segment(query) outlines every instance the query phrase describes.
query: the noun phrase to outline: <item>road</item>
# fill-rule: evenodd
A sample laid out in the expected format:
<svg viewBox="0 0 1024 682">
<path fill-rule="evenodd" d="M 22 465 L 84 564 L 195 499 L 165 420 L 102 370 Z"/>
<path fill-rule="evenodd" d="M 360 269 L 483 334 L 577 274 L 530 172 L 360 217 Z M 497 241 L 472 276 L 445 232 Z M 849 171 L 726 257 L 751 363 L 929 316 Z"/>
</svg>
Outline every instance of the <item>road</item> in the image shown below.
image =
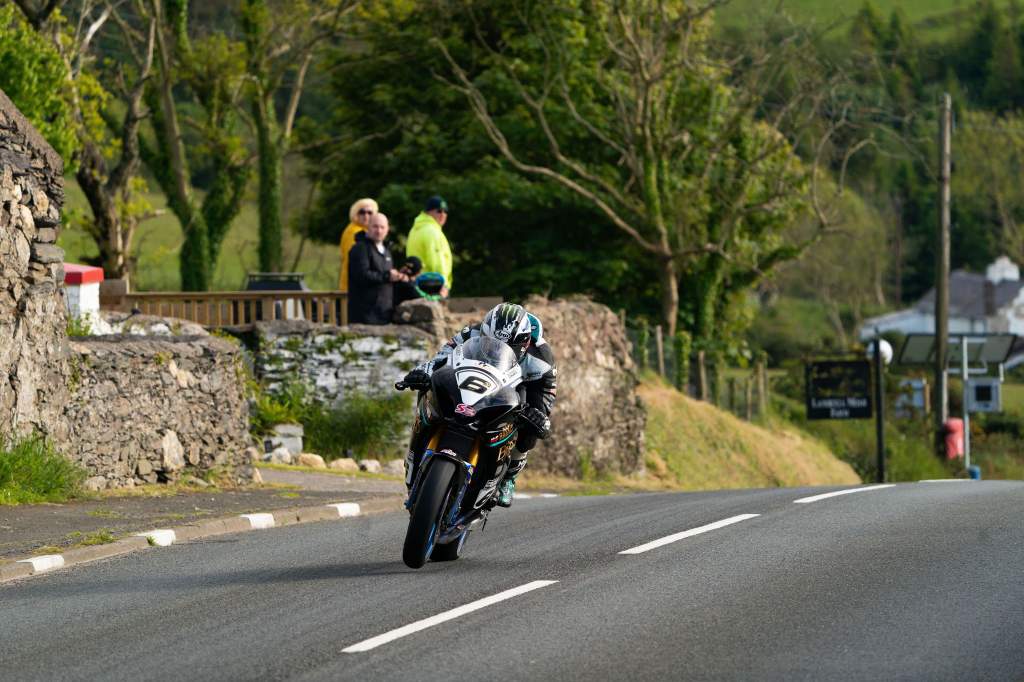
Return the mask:
<svg viewBox="0 0 1024 682">
<path fill-rule="evenodd" d="M 472 534 L 464 558 L 412 572 L 399 561 L 405 520 L 399 513 L 240 534 L 144 552 L 0 586 L 0 677 L 12 680 L 203 680 L 224 679 L 369 680 L 533 679 L 984 680 L 1024 680 L 1024 482 L 921 482 L 812 499 L 837 488 L 757 490 L 518 500 L 510 511 L 496 511 L 485 531 Z M 492 596 L 497 603 L 471 610 Z"/>
</svg>

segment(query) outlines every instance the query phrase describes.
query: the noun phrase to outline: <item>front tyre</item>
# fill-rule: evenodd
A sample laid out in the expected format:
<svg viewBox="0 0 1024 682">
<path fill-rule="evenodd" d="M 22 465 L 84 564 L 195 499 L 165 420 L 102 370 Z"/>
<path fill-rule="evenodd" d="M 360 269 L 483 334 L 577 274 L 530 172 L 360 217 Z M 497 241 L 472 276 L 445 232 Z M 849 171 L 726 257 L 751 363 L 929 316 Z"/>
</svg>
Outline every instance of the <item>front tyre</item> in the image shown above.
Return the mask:
<svg viewBox="0 0 1024 682">
<path fill-rule="evenodd" d="M 456 469 L 455 462 L 442 458 L 433 458 L 429 465 L 429 469 L 421 482 L 417 500 L 412 511 L 403 549 L 403 562 L 411 568 L 417 569 L 423 566 L 432 552 L 443 512 L 450 494 Z"/>
</svg>

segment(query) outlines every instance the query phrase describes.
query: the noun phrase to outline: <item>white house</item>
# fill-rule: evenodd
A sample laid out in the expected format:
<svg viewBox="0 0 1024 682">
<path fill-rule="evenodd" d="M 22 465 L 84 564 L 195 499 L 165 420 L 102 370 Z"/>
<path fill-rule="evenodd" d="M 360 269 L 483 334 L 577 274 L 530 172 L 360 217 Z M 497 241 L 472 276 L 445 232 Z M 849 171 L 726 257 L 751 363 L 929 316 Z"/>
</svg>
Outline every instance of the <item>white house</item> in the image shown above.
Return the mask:
<svg viewBox="0 0 1024 682">
<path fill-rule="evenodd" d="M 1004 255 L 986 268 L 985 275 L 959 270 L 951 272 L 949 287 L 949 330 L 950 334 L 969 333 L 1012 333 L 1024 336 L 1024 282 L 1020 282 L 1020 268 Z M 877 329 L 881 332 L 898 331 L 905 334 L 918 333 L 935 334 L 935 292 L 934 288 L 912 307 L 866 320 L 859 328 L 859 337 L 863 340 L 872 337 Z"/>
</svg>

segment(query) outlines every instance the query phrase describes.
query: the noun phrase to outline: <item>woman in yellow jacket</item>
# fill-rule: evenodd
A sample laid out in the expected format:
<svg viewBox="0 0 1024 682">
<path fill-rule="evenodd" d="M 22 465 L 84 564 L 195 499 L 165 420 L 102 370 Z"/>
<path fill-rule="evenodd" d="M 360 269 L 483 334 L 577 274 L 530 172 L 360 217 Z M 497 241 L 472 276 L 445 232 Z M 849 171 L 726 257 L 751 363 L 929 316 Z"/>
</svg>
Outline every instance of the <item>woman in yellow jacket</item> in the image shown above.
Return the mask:
<svg viewBox="0 0 1024 682">
<path fill-rule="evenodd" d="M 348 280 L 349 252 L 354 245 L 358 234 L 365 231 L 371 216 L 378 212 L 379 208 L 377 202 L 370 198 L 362 198 L 353 203 L 349 210 L 350 223 L 342 233 L 340 241 L 340 257 L 341 261 L 338 290 L 347 293 L 349 289 Z"/>
</svg>

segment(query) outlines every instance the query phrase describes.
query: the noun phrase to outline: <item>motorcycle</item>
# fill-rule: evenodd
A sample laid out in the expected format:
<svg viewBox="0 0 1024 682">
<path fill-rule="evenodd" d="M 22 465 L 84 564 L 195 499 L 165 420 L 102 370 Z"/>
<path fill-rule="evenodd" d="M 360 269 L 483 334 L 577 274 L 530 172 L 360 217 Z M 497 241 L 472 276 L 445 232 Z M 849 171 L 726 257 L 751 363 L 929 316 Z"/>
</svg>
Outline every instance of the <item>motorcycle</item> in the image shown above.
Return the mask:
<svg viewBox="0 0 1024 682">
<path fill-rule="evenodd" d="M 479 524 L 486 525 L 487 515 L 496 503 L 498 485 L 508 468 L 518 429 L 518 417 L 523 407 L 522 372 L 515 354 L 507 344 L 482 335 L 456 347 L 444 365 L 432 372 L 430 389 L 421 392 L 417 400 L 418 419 L 433 430 L 416 467 L 412 451 L 407 458 L 407 482 L 411 484 L 406 506 L 411 514 L 403 548 L 403 562 L 411 568 L 420 568 L 428 561 L 452 561 L 460 557 L 470 531 Z M 399 381 L 395 386 L 399 391 L 411 387 Z"/>
</svg>

